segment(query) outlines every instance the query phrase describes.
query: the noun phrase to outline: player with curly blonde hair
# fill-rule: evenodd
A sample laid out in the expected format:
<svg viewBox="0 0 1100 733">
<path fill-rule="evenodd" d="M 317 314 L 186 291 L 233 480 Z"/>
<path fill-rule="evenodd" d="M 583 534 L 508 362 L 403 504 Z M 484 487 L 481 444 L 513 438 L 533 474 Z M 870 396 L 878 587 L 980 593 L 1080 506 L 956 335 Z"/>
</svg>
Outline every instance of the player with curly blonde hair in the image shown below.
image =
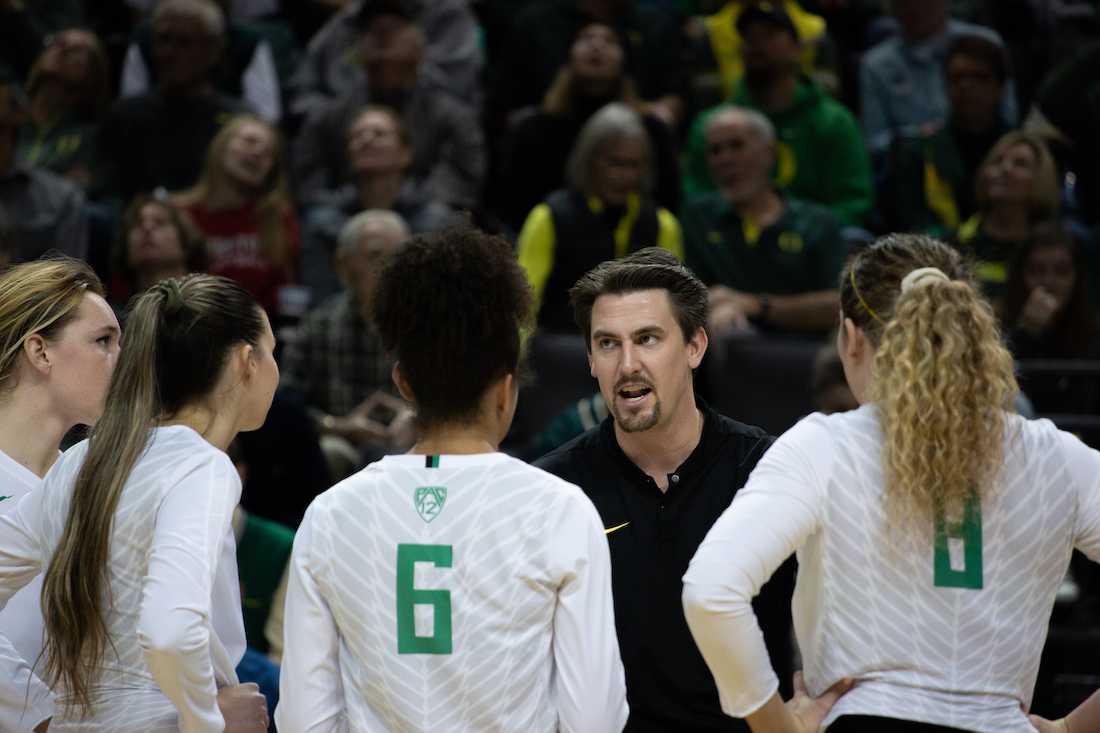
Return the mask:
<svg viewBox="0 0 1100 733">
<path fill-rule="evenodd" d="M 1010 411 L 1016 388 L 1012 359 L 1003 345 L 993 314 L 956 250 L 922 235 L 888 235 L 856 256 L 842 274 L 839 350 L 849 384 L 862 407 L 846 414 L 808 416 L 775 443 L 698 550 L 684 578 L 684 607 L 691 630 L 715 677 L 726 713 L 747 719 L 753 731 L 905 731 L 1033 732 L 1026 716 L 1054 598 L 1075 547 L 1100 561 L 1100 454 L 1046 421 L 1026 421 Z M 773 571 L 795 551 L 800 565 L 793 606 L 807 689 L 812 696 L 851 679 L 856 684 L 828 713 L 806 702 L 783 706 L 750 602 Z"/>
</svg>

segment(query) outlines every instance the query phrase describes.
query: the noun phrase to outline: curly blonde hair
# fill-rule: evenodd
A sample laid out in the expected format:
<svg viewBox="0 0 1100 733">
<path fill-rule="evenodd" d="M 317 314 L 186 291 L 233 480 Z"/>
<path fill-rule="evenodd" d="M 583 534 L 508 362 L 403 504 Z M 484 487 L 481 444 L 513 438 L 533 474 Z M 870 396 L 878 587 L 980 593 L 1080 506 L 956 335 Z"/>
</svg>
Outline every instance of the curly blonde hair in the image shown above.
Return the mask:
<svg viewBox="0 0 1100 733">
<path fill-rule="evenodd" d="M 874 345 L 870 397 L 877 406 L 884 438 L 882 459 L 886 481 L 887 514 L 892 520 L 917 522 L 926 527 L 939 511 L 959 506 L 970 498 L 984 496 L 993 484 L 1003 462 L 1006 416 L 1018 390 L 1012 357 L 1003 344 L 992 308 L 980 293 L 958 251 L 928 236 L 895 234 L 884 237 L 855 257 L 842 276 L 841 300 L 844 316 L 852 319 Z M 901 282 L 909 272 L 922 267 L 936 267 L 950 279 L 929 276 L 902 293 Z"/>
</svg>

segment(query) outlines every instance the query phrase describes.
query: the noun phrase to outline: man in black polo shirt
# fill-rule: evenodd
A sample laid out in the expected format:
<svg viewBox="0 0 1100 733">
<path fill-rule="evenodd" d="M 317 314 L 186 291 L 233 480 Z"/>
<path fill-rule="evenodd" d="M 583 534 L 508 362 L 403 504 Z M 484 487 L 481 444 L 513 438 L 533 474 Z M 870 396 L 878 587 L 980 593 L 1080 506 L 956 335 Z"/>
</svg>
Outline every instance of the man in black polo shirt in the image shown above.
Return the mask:
<svg viewBox="0 0 1100 733">
<path fill-rule="evenodd" d="M 646 248 L 620 260 L 602 263 L 581 278 L 570 292 L 574 311 L 588 343 L 590 367 L 611 414 L 602 424 L 538 460 L 535 465 L 583 488 L 603 518 L 611 553 L 616 621 L 631 713 L 626 732 L 748 730 L 746 725 L 722 714 L 714 681 L 688 630 L 681 604 L 682 576 L 702 540 L 773 440 L 763 431 L 722 416 L 694 396 L 693 373 L 706 352 L 707 288 L 673 256 L 662 249 Z M 764 588 L 754 605 L 780 678 L 790 678 L 790 594 L 793 587 L 793 566 L 785 566 Z"/>
</svg>

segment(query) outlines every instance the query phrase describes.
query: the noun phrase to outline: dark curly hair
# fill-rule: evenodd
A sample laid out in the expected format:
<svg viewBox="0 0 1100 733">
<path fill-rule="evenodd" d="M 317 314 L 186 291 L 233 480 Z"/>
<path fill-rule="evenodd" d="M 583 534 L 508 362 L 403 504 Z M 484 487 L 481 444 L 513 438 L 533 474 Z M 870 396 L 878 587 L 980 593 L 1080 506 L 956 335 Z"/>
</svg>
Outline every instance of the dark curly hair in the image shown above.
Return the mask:
<svg viewBox="0 0 1100 733">
<path fill-rule="evenodd" d="M 523 335 L 529 330 L 532 300 L 529 284 L 507 241 L 471 228 L 454 228 L 415 237 L 388 260 L 381 271 L 373 309 L 373 320 L 386 350 L 392 354 L 414 394 L 419 428 L 469 421 L 477 415 L 484 392 L 497 379 L 520 371 Z"/>
</svg>

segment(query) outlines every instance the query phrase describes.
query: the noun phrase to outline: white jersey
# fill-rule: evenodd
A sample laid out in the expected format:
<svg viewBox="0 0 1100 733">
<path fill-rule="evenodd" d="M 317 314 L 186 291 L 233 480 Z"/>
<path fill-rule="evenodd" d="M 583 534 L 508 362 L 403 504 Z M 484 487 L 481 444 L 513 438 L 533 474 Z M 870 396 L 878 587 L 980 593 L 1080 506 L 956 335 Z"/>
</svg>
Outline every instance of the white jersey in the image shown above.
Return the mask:
<svg viewBox="0 0 1100 733">
<path fill-rule="evenodd" d="M 410 731 L 492 731 L 497 732 L 620 731 L 627 719 L 624 676 L 614 626 L 608 547 L 596 509 L 577 487 L 501 453 L 470 455 L 389 455 L 322 494 L 311 505 L 295 538 L 286 606 L 285 645 L 276 720 L 278 728 L 296 733 Z"/>
<path fill-rule="evenodd" d="M 52 714 L 52 703 L 48 688 L 32 673 L 30 666 L 38 660 L 43 646 L 43 623 L 39 599 L 42 585 L 40 575 L 14 595 L 0 612 L 0 628 L 10 645 L 0 643 L 0 679 L 16 680 L 16 685 L 0 687 L 0 731 L 29 729 Z M 42 478 L 0 450 L 0 515 L 13 511 L 20 499 L 42 485 Z M 36 668 L 42 670 L 42 661 Z"/>
<path fill-rule="evenodd" d="M 224 724 L 216 703 L 216 687 L 237 683 L 235 668 L 245 649 L 231 517 L 241 491 L 239 476 L 228 457 L 188 427 L 174 426 L 152 429 L 150 440 L 126 481 L 114 518 L 110 541 L 108 570 L 110 601 L 103 618 L 111 638 L 91 682 L 95 716 L 76 720 L 76 708 L 66 710 L 64 690 L 55 690 L 59 699 L 49 730 L 91 733 L 190 733 L 222 731 Z M 75 479 L 88 449 L 86 440 L 66 452 L 48 473 L 41 489 L 22 498 L 14 511 L 0 518 L 0 606 L 45 568 L 63 533 Z M 24 691 L 5 689 L 0 703 Z M 0 688 L 14 684 L 9 679 L 1 679 Z"/>
<path fill-rule="evenodd" d="M 700 547 L 685 576 L 685 608 L 693 632 L 717 680 L 725 711 L 741 717 L 755 710 L 774 692 L 776 683 L 748 602 L 781 561 L 797 549 L 799 571 L 793 606 L 808 691 L 816 696 L 844 677 L 856 678 L 856 687 L 840 699 L 825 722 L 846 714 L 874 715 L 919 721 L 985 733 L 1034 733 L 1020 706 L 1029 706 L 1055 595 L 1075 547 L 1100 561 L 1100 454 L 1045 421 L 1007 420 L 1004 470 L 987 497 L 929 527 L 925 538 L 907 538 L 886 532 L 881 433 L 875 407 L 867 405 L 849 414 L 806 417 L 775 443 Z"/>
</svg>

